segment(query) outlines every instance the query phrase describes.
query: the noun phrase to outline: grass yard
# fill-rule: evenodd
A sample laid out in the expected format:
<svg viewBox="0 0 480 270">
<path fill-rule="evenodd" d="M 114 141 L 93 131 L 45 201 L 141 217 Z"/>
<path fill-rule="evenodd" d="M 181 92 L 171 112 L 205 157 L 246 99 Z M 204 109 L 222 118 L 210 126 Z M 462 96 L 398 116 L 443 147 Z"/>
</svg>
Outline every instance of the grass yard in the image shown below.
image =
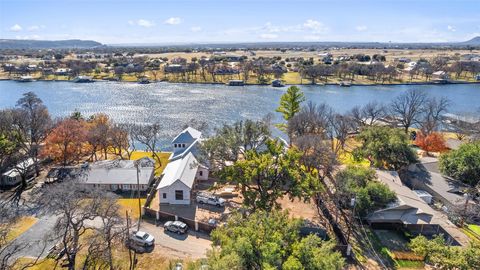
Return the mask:
<svg viewBox="0 0 480 270">
<path fill-rule="evenodd" d="M 140 213 L 138 207 L 138 200 L 139 199 L 135 198 L 130 199 L 122 198 L 123 199 L 118 199 L 118 203 L 120 206 L 120 213 L 122 216 L 126 214 L 125 213 L 127 210 L 129 212 L 129 216 L 134 219 L 138 219 L 140 217 Z M 145 205 L 146 199 L 141 197 L 140 202 L 141 200 L 141 206 Z"/>
<path fill-rule="evenodd" d="M 13 225 L 9 225 L 13 228 L 9 231 L 6 237 L 6 241 L 9 242 L 13 240 L 22 234 L 26 231 L 37 222 L 37 218 L 30 216 L 20 217 Z"/>
<path fill-rule="evenodd" d="M 168 160 L 171 154 L 170 152 L 160 152 L 158 154 L 160 158 L 160 163 L 161 166 L 157 166 L 155 173 L 156 176 L 160 176 L 166 166 L 168 162 Z M 153 158 L 153 157 L 151 152 L 139 151 L 134 151 L 131 156 L 131 160 L 136 160 L 144 157 L 148 157 Z M 158 161 L 157 160 L 157 165 L 158 165 Z"/>
</svg>

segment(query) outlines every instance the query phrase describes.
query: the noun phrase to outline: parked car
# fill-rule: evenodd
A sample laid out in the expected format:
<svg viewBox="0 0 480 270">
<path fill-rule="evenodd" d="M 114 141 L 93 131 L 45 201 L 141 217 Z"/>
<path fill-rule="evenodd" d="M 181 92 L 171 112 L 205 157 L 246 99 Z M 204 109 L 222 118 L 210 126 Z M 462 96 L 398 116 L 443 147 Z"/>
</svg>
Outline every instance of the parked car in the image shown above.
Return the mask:
<svg viewBox="0 0 480 270">
<path fill-rule="evenodd" d="M 226 206 L 225 205 L 225 199 L 213 195 L 205 194 L 198 194 L 196 197 L 196 201 L 201 204 L 207 204 L 214 205 L 220 207 Z"/>
<path fill-rule="evenodd" d="M 166 221 L 164 225 L 164 230 L 167 231 L 176 232 L 174 233 L 182 234 L 186 233 L 188 230 L 188 226 L 184 223 L 180 221 Z"/>
<path fill-rule="evenodd" d="M 137 245 L 144 246 L 150 246 L 154 245 L 154 242 L 155 240 L 153 236 L 145 232 L 141 231 L 136 231 L 131 234 L 130 238 L 133 243 Z"/>
</svg>

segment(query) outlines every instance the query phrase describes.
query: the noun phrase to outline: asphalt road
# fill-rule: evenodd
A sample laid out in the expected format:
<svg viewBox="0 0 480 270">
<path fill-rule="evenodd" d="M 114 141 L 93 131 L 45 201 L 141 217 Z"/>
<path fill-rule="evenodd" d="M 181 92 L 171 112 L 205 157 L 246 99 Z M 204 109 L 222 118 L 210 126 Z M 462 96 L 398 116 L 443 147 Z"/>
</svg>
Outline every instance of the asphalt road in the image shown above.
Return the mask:
<svg viewBox="0 0 480 270">
<path fill-rule="evenodd" d="M 205 234 L 190 231 L 188 234 L 178 235 L 176 233 L 164 232 L 164 228 L 161 226 L 157 226 L 143 221 L 140 230 L 147 232 L 155 237 L 155 248 L 153 252 L 160 254 L 163 256 L 173 258 L 179 258 L 181 259 L 186 258 L 197 259 L 206 257 L 206 253 L 211 247 L 211 242 L 209 236 Z"/>
<path fill-rule="evenodd" d="M 29 257 L 46 256 L 49 250 L 56 242 L 52 239 L 52 233 L 56 221 L 58 217 L 51 215 L 44 215 L 39 218 L 36 223 L 32 226 L 26 231 L 14 240 L 10 246 L 11 249 L 15 246 L 23 247 L 11 257 L 10 260 L 14 260 L 21 257 Z"/>
</svg>

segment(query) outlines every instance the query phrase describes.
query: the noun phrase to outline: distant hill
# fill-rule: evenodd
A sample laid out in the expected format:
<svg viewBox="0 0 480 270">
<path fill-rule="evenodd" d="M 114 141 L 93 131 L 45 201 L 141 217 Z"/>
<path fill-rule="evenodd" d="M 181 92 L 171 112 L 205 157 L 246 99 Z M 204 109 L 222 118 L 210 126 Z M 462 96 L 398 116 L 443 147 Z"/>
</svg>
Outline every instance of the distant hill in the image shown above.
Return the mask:
<svg viewBox="0 0 480 270">
<path fill-rule="evenodd" d="M 476 36 L 478 37 L 475 37 L 467 41 L 463 42 L 461 42 L 461 44 L 468 45 L 476 46 L 480 45 L 480 36 Z"/>
<path fill-rule="evenodd" d="M 7 39 L 0 39 L 0 49 L 49 49 L 72 48 L 93 48 L 98 47 L 104 45 L 98 42 L 89 40 L 80 40 L 76 39 L 68 40 L 58 40 L 54 41 L 44 40 L 29 40 Z"/>
</svg>

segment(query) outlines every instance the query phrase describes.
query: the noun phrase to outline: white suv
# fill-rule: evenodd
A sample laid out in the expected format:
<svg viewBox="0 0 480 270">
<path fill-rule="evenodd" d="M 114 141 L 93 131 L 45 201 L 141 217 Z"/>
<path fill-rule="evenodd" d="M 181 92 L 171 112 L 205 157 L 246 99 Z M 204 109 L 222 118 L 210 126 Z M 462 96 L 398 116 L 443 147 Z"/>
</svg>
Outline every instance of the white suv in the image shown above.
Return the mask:
<svg viewBox="0 0 480 270">
<path fill-rule="evenodd" d="M 202 193 L 201 193 L 196 196 L 196 201 L 201 204 L 207 204 L 214 205 L 220 207 L 226 206 L 225 205 L 225 200 L 216 196 L 208 194 Z"/>
<path fill-rule="evenodd" d="M 150 246 L 154 245 L 154 242 L 155 240 L 153 236 L 148 234 L 148 233 L 140 231 L 136 231 L 138 232 L 133 232 L 130 236 L 130 238 L 133 242 L 134 243 L 140 246 Z"/>
</svg>

